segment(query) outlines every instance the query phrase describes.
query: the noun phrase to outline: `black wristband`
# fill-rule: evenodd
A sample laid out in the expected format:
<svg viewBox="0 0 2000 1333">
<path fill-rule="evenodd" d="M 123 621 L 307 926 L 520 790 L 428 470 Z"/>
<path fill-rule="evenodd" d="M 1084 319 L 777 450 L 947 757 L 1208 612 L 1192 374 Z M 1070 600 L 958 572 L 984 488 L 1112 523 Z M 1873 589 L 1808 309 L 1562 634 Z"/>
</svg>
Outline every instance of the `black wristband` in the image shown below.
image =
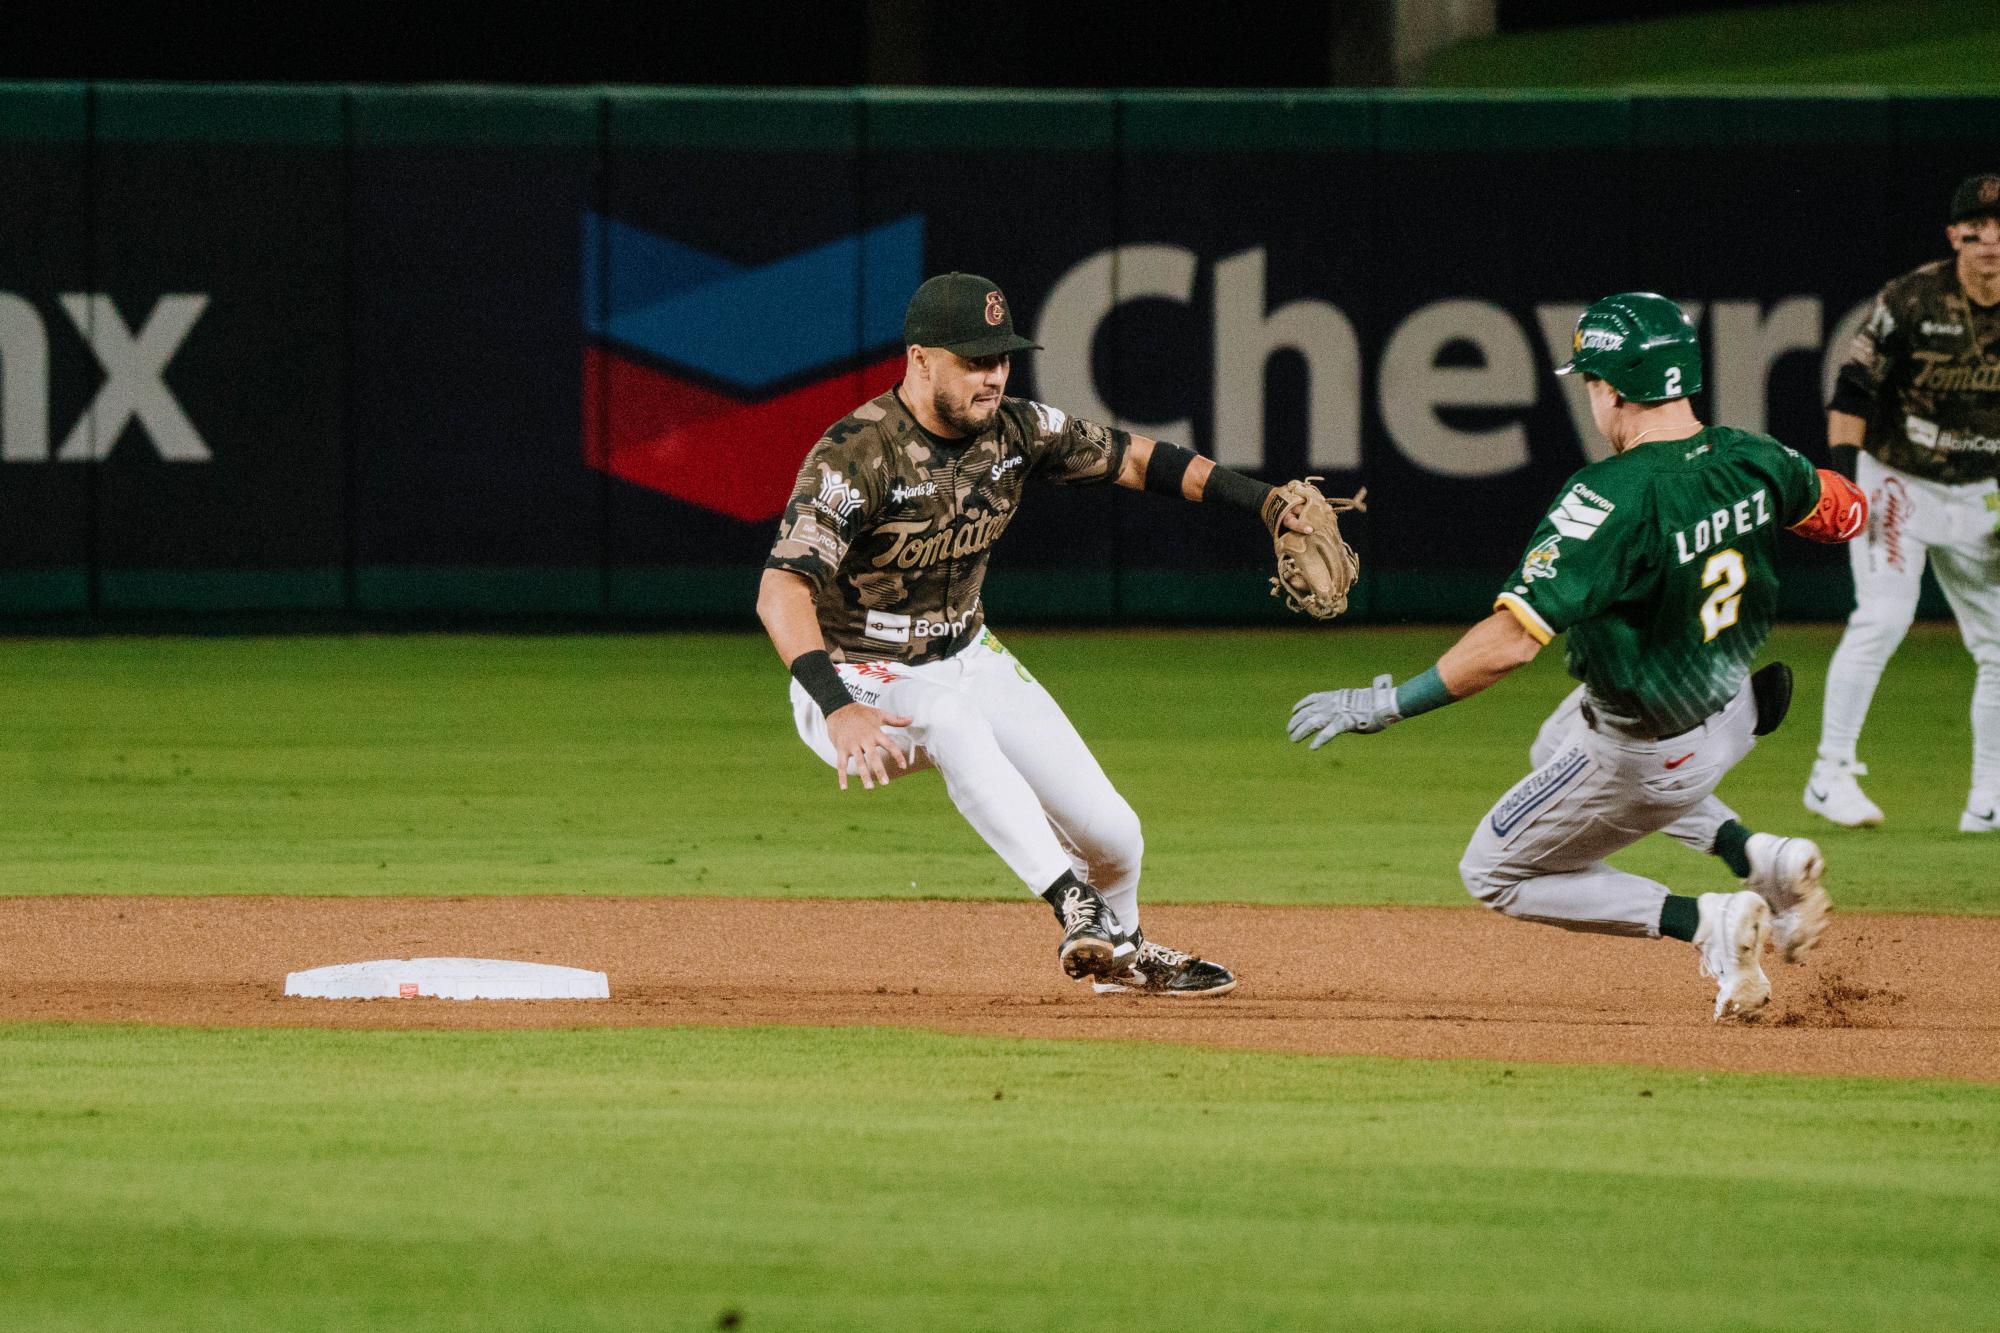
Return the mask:
<svg viewBox="0 0 2000 1333">
<path fill-rule="evenodd" d="M 1828 410 L 1859 417 L 1866 421 L 1874 418 L 1876 411 L 1876 396 L 1872 391 L 1859 386 L 1843 374 L 1836 382 L 1835 387 L 1827 406 Z"/>
<path fill-rule="evenodd" d="M 800 655 L 790 664 L 790 674 L 816 702 L 824 715 L 829 716 L 840 708 L 855 702 L 832 662 L 830 655 L 826 650 L 814 650 Z"/>
<path fill-rule="evenodd" d="M 1829 451 L 1831 468 L 1849 481 L 1856 481 L 1859 445 L 1831 445 Z"/>
<path fill-rule="evenodd" d="M 1271 486 L 1218 465 L 1211 470 L 1206 480 L 1203 495 L 1204 501 L 1219 501 L 1260 515 L 1263 502 L 1275 489 Z"/>
<path fill-rule="evenodd" d="M 1180 498 L 1183 493 L 1183 478 L 1197 455 L 1184 446 L 1156 440 L 1144 475 L 1144 488 L 1148 491 Z"/>
</svg>

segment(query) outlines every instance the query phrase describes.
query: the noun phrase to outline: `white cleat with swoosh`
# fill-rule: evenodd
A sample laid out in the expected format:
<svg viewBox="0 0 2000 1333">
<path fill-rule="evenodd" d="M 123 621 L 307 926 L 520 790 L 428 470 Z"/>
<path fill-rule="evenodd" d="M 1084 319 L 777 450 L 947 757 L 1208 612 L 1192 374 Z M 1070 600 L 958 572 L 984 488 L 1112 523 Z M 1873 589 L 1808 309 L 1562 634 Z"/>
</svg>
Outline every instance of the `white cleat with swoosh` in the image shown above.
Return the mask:
<svg viewBox="0 0 2000 1333">
<path fill-rule="evenodd" d="M 1816 762 L 1804 791 L 1803 804 L 1807 810 L 1845 827 L 1871 827 L 1880 825 L 1884 818 L 1882 810 L 1862 792 L 1857 779 L 1868 772 L 1865 764 L 1836 762 L 1822 759 Z"/>
<path fill-rule="evenodd" d="M 1981 832 L 2000 832 L 2000 794 L 1975 788 L 1969 795 L 1966 807 L 1961 815 L 1958 826 L 1960 832 L 1974 833 Z"/>
</svg>

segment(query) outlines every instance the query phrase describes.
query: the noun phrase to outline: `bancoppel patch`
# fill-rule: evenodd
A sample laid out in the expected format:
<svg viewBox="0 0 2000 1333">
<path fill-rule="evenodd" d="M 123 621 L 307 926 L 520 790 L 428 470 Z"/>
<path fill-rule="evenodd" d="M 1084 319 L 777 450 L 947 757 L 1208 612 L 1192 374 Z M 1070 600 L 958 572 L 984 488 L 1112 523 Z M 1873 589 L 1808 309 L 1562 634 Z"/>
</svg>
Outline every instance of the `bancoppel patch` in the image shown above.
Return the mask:
<svg viewBox="0 0 2000 1333">
<path fill-rule="evenodd" d="M 911 617 L 907 615 L 872 610 L 867 613 L 864 633 L 866 637 L 883 642 L 906 644 L 911 640 Z"/>
</svg>

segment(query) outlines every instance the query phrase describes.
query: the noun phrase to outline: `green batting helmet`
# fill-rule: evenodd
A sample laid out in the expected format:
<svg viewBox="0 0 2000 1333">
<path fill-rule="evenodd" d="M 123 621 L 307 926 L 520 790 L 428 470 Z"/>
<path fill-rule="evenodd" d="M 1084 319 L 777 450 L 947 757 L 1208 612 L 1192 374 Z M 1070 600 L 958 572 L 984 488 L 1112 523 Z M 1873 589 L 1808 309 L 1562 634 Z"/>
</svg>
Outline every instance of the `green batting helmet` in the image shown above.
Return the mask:
<svg viewBox="0 0 2000 1333">
<path fill-rule="evenodd" d="M 1702 388 L 1702 362 L 1697 333 L 1691 321 L 1675 303 L 1655 293 L 1629 292 L 1605 297 L 1586 307 L 1574 330 L 1572 359 L 1555 370 L 1557 374 L 1581 373 L 1604 379 L 1622 398 L 1639 403 L 1656 403 L 1691 395 Z"/>
</svg>

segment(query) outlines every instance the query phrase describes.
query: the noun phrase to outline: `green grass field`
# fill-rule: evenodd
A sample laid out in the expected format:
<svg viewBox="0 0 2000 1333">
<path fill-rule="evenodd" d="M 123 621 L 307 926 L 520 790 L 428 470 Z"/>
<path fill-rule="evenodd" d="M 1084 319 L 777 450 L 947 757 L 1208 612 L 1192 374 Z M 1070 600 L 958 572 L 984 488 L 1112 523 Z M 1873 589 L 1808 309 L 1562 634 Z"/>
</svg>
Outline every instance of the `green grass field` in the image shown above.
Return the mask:
<svg viewBox="0 0 2000 1333">
<path fill-rule="evenodd" d="M 1086 1043 L 1007 1042 L 861 1030 L 638 1031 L 513 1034 L 202 1032 L 16 1027 L 0 1030 L 0 1304 L 8 1329 L 706 1329 L 733 1311 L 744 1329 L 1128 1329 L 1166 1324 L 1219 1329 L 1968 1329 L 1991 1326 L 2000 1243 L 2000 1089 L 1950 1085 L 1308 1058 Z"/>
<path fill-rule="evenodd" d="M 871 1030 L 591 1030 L 474 1034 L 14 1026 L 0 1027 L 0 1326 L 9 1329 L 1124 1329 L 1168 1323 L 1234 1329 L 1965 1329 L 2000 1326 L 2000 1089 L 1977 1085 L 1297 1057 L 1133 1044 L 1012 1042 Z M 845 795 L 791 734 L 782 671 L 752 636 L 20 640 L 0 643 L 0 893 L 562 893 L 1014 897 L 1021 892 L 956 819 L 934 775 Z M 1299 692 L 1419 668 L 1449 642 L 1449 631 L 1009 635 L 1146 819 L 1153 900 L 1465 904 L 1453 867 L 1470 826 L 1523 767 L 1534 727 L 1568 686 L 1554 654 L 1481 700 L 1312 756 L 1285 744 L 1281 722 Z M 1949 627 L 1920 626 L 1890 669 L 1865 750 L 1889 826 L 1861 834 L 1819 827 L 1844 909 L 1993 912 L 1997 844 L 1951 831 L 1963 793 L 1972 669 Z M 1773 643 L 1801 672 L 1795 719 L 1735 772 L 1724 792 L 1755 825 L 1808 828 L 1796 799 L 1812 750 L 1830 629 L 1785 628 Z M 1725 885 L 1722 867 L 1665 842 L 1624 858 L 1693 890 Z"/>
<path fill-rule="evenodd" d="M 844 794 L 791 730 L 783 673 L 761 637 L 688 636 L 22 640 L 0 643 L 0 809 L 0 892 L 447 894 L 536 892 L 1017 898 L 1022 890 L 951 810 L 936 774 Z M 1158 901 L 1464 904 L 1455 864 L 1474 822 L 1526 769 L 1526 750 L 1541 719 L 1570 686 L 1556 651 L 1488 695 L 1374 737 L 1347 737 L 1313 756 L 1283 738 L 1290 703 L 1309 690 L 1415 672 L 1450 642 L 1450 631 L 1333 629 L 1323 631 L 1008 634 L 1010 645 L 1052 690 L 1146 824 L 1149 898 Z M 1731 776 L 1722 793 L 1754 827 L 1811 831 L 1826 845 L 1842 907 L 1854 910 L 2000 911 L 1991 843 L 1954 833 L 1968 772 L 1971 663 L 1949 626 L 1919 626 L 1891 666 L 1863 747 L 1888 824 L 1862 833 L 1809 822 L 1797 801 L 1816 741 L 1822 672 L 1836 634 L 1827 628 L 1783 628 L 1770 649 L 1798 668 L 1793 719 Z M 1657 838 L 1621 863 L 1699 892 L 1728 882 L 1721 865 Z"/>
<path fill-rule="evenodd" d="M 1564 87 L 1620 85 L 1674 87 L 1881 85 L 1905 88 L 1989 88 L 2000 81 L 2000 10 L 1987 0 L 1821 0 L 1815 3 L 1773 3 L 1746 9 L 1617 22 L 1615 7 L 1606 8 L 1604 23 L 1518 33 L 1458 43 L 1443 52 L 1425 73 L 1431 87 Z"/>
</svg>

